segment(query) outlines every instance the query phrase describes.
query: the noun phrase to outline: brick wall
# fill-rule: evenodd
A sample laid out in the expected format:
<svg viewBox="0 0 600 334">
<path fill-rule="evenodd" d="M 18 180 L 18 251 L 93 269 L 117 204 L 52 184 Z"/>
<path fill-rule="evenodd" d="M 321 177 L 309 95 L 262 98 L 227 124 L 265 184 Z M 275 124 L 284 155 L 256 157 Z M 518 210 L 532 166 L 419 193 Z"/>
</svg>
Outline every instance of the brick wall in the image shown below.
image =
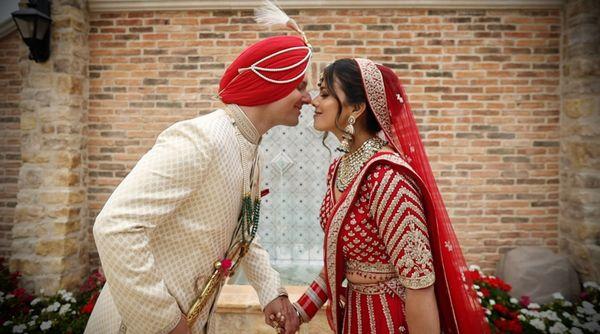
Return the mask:
<svg viewBox="0 0 600 334">
<path fill-rule="evenodd" d="M 558 131 L 559 109 L 559 39 L 561 23 L 559 10 L 431 10 L 379 9 L 375 10 L 303 10 L 290 12 L 304 28 L 316 50 L 311 76 L 314 85 L 318 70 L 336 58 L 357 56 L 370 58 L 394 68 L 406 86 L 440 186 L 469 262 L 478 264 L 491 271 L 504 251 L 519 245 L 542 245 L 557 248 L 559 150 Z M 254 24 L 248 11 L 183 11 L 169 12 L 91 13 L 90 49 L 89 152 L 89 190 L 90 222 L 95 217 L 110 194 L 144 152 L 150 148 L 159 132 L 174 122 L 208 112 L 220 105 L 212 97 L 225 66 L 247 45 L 259 38 L 277 34 Z"/>
<path fill-rule="evenodd" d="M 14 209 L 17 203 L 18 181 L 19 168 L 21 167 L 20 136 L 20 111 L 18 107 L 22 83 L 21 74 L 18 62 L 20 57 L 25 53 L 18 33 L 15 31 L 0 39 L 0 257 L 8 257 L 10 250 L 10 238 L 14 215 Z"/>
</svg>

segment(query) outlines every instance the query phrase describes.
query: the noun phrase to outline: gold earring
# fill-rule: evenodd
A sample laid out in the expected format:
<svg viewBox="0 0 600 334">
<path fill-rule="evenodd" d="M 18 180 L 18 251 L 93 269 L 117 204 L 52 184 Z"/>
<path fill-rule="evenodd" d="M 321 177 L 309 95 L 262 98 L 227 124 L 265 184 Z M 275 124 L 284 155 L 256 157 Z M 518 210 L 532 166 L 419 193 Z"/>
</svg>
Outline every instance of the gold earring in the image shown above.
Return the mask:
<svg viewBox="0 0 600 334">
<path fill-rule="evenodd" d="M 348 123 L 346 127 L 344 129 L 344 134 L 342 134 L 342 140 L 339 147 L 338 146 L 337 150 L 347 154 L 350 150 L 350 143 L 353 139 L 353 136 L 355 132 L 354 125 L 356 121 L 355 115 L 351 115 L 348 119 Z"/>
</svg>

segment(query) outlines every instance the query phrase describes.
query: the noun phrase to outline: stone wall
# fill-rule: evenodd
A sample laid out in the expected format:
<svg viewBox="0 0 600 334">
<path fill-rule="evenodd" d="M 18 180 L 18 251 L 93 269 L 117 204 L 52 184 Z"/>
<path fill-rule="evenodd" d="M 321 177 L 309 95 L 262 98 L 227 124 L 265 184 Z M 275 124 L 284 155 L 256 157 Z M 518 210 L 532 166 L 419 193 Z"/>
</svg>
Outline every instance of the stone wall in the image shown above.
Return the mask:
<svg viewBox="0 0 600 334">
<path fill-rule="evenodd" d="M 584 280 L 600 281 L 600 54 L 600 2 L 593 0 L 567 1 L 564 19 L 563 50 L 563 112 L 561 116 L 561 212 L 560 218 L 561 250 L 569 255 Z"/>
<path fill-rule="evenodd" d="M 321 68 L 333 60 L 342 57 L 365 56 L 394 68 L 407 88 L 434 170 L 468 260 L 491 272 L 504 251 L 522 245 L 538 245 L 558 249 L 559 114 L 560 100 L 559 75 L 561 18 L 559 10 L 438 10 L 415 9 L 333 10 L 324 9 L 289 11 L 303 27 L 316 50 L 311 76 L 313 86 Z M 90 47 L 89 162 L 89 224 L 93 220 L 112 191 L 154 141 L 158 133 L 174 122 L 208 112 L 220 105 L 212 99 L 225 66 L 247 45 L 261 38 L 278 33 L 253 24 L 250 11 L 147 11 L 147 12 L 91 13 Z M 92 249 L 91 256 L 97 266 L 97 256 Z"/>
<path fill-rule="evenodd" d="M 88 237 L 85 218 L 87 214 L 86 197 L 86 154 L 87 95 L 88 31 L 86 0 L 57 0 L 52 2 L 51 58 L 43 63 L 35 63 L 25 57 L 20 60 L 20 70 L 23 76 L 23 82 L 19 107 L 21 114 L 21 157 L 22 165 L 19 175 L 18 201 L 15 211 L 11 248 L 10 270 L 22 272 L 27 287 L 37 290 L 43 289 L 50 294 L 60 288 L 74 288 L 80 284 L 88 269 Z"/>
<path fill-rule="evenodd" d="M 19 59 L 26 56 L 23 44 L 18 33 L 15 31 L 0 39 L 0 257 L 8 258 L 10 251 L 11 230 L 13 226 L 14 214 L 14 209 L 17 203 L 18 181 L 18 174 L 21 166 L 20 143 L 20 112 L 19 105 L 21 97 L 21 88 L 22 82 L 19 64 Z"/>
</svg>

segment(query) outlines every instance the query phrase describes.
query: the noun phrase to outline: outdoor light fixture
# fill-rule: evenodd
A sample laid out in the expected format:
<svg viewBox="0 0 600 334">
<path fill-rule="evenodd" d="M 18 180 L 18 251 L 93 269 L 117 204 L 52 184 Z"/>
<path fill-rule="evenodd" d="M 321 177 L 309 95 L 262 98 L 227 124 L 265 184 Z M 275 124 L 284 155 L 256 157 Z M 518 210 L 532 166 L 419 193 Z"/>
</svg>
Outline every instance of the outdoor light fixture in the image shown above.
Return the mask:
<svg viewBox="0 0 600 334">
<path fill-rule="evenodd" d="M 50 26 L 51 22 L 50 13 L 50 0 L 30 0 L 27 4 L 27 8 L 23 8 L 11 13 L 13 19 L 23 40 L 29 48 L 30 52 L 29 58 L 38 62 L 44 62 L 49 58 L 50 52 Z"/>
</svg>

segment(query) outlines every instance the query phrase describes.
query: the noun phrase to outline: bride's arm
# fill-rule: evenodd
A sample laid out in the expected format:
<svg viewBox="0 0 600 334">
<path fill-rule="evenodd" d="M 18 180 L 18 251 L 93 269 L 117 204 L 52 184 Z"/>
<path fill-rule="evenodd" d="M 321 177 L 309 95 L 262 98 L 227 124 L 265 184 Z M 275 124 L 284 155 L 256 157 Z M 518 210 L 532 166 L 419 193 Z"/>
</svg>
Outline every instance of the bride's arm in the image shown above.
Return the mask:
<svg viewBox="0 0 600 334">
<path fill-rule="evenodd" d="M 437 310 L 437 305 L 433 285 L 422 289 L 406 289 L 406 301 L 405 305 L 406 313 L 406 318 L 409 329 L 409 333 L 414 334 L 418 334 L 422 333 L 426 334 L 433 333 L 440 333 L 440 325 L 439 316 Z"/>
<path fill-rule="evenodd" d="M 386 166 L 381 172 L 372 192 L 370 213 L 377 223 L 380 236 L 385 244 L 391 262 L 395 265 L 401 282 L 407 291 L 405 305 L 407 325 L 411 334 L 429 333 L 440 333 L 440 327 L 438 309 L 434 289 L 435 275 L 426 222 L 422 204 L 420 198 L 420 191 L 414 182 L 400 171 L 390 166 Z"/>
<path fill-rule="evenodd" d="M 324 269 L 320 273 L 317 277 L 311 284 L 303 295 L 293 304 L 300 316 L 302 322 L 309 322 L 316 314 L 323 305 L 324 305 L 328 298 L 327 294 L 327 290 L 324 277 Z"/>
</svg>

